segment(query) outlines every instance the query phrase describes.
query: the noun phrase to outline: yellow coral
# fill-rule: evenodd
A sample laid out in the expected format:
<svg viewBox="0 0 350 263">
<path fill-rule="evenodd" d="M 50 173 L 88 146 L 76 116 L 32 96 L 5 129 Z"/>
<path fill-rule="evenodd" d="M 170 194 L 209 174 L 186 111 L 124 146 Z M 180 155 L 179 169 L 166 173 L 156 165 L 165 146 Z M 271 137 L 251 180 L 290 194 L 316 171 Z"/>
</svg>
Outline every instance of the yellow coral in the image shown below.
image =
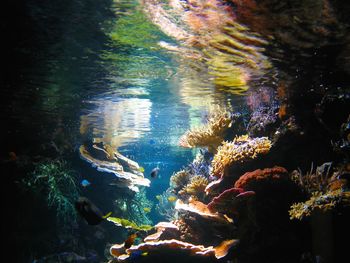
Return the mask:
<svg viewBox="0 0 350 263">
<path fill-rule="evenodd" d="M 174 174 L 170 177 L 170 185 L 175 191 L 179 191 L 181 189 L 189 182 L 190 176 L 189 172 L 185 170 L 181 170 Z"/>
<path fill-rule="evenodd" d="M 232 120 L 230 117 L 230 113 L 226 109 L 218 108 L 211 112 L 207 124 L 201 127 L 196 128 L 186 132 L 179 140 L 179 145 L 183 147 L 189 148 L 198 147 L 208 147 L 209 152 L 214 152 L 218 146 L 222 143 L 225 133 L 232 125 Z"/>
<path fill-rule="evenodd" d="M 333 191 L 329 191 L 324 194 L 318 191 L 312 193 L 311 198 L 305 202 L 296 203 L 292 205 L 289 211 L 290 219 L 298 219 L 300 220 L 311 215 L 314 210 L 319 210 L 325 212 L 331 210 L 335 208 L 337 204 L 341 203 L 348 206 L 350 205 L 350 191 L 344 191 L 340 189 Z"/>
<path fill-rule="evenodd" d="M 191 180 L 190 183 L 189 183 L 180 191 L 179 192 L 180 195 L 185 194 L 187 194 L 196 197 L 196 199 L 201 199 L 201 198 L 205 193 L 205 189 L 208 184 L 208 182 L 207 178 L 204 177 L 199 175 L 195 175 Z"/>
<path fill-rule="evenodd" d="M 235 138 L 232 142 L 225 141 L 219 148 L 212 162 L 212 174 L 217 177 L 221 178 L 223 175 L 225 167 L 229 166 L 236 162 L 242 162 L 246 160 L 256 158 L 258 154 L 264 154 L 268 153 L 271 147 L 271 141 L 266 137 L 255 138 L 253 139 L 247 135 L 243 135 Z"/>
</svg>

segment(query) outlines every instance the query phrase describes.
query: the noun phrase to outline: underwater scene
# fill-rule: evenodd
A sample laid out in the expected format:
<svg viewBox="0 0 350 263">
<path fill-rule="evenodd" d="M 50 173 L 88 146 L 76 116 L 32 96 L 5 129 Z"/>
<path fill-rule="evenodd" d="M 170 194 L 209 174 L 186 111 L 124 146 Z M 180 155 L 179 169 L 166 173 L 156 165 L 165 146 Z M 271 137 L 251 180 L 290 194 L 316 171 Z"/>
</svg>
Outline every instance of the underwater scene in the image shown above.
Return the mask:
<svg viewBox="0 0 350 263">
<path fill-rule="evenodd" d="M 1 28 L 3 33 L 1 83 L 1 143 L 2 245 L 4 262 L 37 263 L 197 262 L 248 263 L 332 263 L 349 262 L 350 208 L 350 2 L 337 0 L 8 0 L 2 5 Z"/>
</svg>

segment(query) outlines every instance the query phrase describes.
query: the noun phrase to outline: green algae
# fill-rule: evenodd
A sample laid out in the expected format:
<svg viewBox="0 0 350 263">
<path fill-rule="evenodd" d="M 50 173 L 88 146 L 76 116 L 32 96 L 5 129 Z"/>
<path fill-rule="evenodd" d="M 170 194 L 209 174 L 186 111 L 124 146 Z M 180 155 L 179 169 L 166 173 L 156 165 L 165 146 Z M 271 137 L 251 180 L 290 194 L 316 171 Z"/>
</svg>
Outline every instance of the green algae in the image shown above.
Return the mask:
<svg viewBox="0 0 350 263">
<path fill-rule="evenodd" d="M 107 220 L 111 222 L 112 222 L 118 226 L 120 226 L 126 228 L 130 228 L 135 230 L 144 231 L 148 231 L 152 229 L 154 227 L 150 225 L 138 225 L 134 222 L 126 219 L 114 217 L 108 217 Z"/>
</svg>

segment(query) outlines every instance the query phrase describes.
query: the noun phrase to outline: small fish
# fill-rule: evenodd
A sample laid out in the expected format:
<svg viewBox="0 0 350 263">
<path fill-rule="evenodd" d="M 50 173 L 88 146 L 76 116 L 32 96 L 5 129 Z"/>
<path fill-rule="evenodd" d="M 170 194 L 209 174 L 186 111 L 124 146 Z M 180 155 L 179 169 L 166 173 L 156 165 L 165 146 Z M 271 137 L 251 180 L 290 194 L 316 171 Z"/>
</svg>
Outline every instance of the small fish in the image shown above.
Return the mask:
<svg viewBox="0 0 350 263">
<path fill-rule="evenodd" d="M 163 196 L 159 195 L 154 196 L 156 197 L 156 199 L 160 201 L 162 198 L 162 197 Z"/>
<path fill-rule="evenodd" d="M 88 180 L 84 179 L 81 181 L 81 185 L 84 187 L 86 187 L 90 185 L 91 184 Z"/>
<path fill-rule="evenodd" d="M 156 168 L 154 168 L 151 172 L 150 176 L 153 178 L 156 178 L 158 175 L 160 170 L 157 166 Z"/>
<path fill-rule="evenodd" d="M 145 210 L 143 211 L 147 213 L 151 212 L 151 208 L 147 207 L 146 207 L 142 209 Z"/>
<path fill-rule="evenodd" d="M 137 234 L 135 233 L 131 234 L 124 242 L 124 247 L 127 249 L 131 247 L 134 243 L 135 239 L 137 238 Z"/>
<path fill-rule="evenodd" d="M 142 256 L 147 256 L 148 254 L 148 252 L 144 252 L 139 250 L 135 251 L 133 251 L 130 256 L 129 259 L 131 260 L 136 259 Z"/>
<path fill-rule="evenodd" d="M 175 202 L 177 199 L 177 197 L 175 196 L 170 196 L 166 199 L 170 202 Z"/>
<path fill-rule="evenodd" d="M 89 225 L 97 225 L 110 216 L 111 216 L 112 212 L 110 212 L 104 215 L 98 207 L 91 202 L 88 198 L 84 197 L 79 197 L 77 201 L 75 203 L 75 207 L 78 213 L 86 220 Z"/>
<path fill-rule="evenodd" d="M 139 167 L 139 171 L 142 173 L 144 173 L 145 170 L 144 167 L 140 166 L 142 167 Z"/>
</svg>

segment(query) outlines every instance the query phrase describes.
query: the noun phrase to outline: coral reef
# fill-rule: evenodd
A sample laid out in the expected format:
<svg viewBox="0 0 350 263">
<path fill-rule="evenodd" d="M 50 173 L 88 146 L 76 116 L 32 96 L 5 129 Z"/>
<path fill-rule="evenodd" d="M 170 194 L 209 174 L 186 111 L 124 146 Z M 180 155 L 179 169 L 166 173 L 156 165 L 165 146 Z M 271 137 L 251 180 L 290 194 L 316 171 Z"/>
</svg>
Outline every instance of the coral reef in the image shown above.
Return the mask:
<svg viewBox="0 0 350 263">
<path fill-rule="evenodd" d="M 146 237 L 144 239 L 145 242 L 154 241 L 158 241 L 161 237 L 164 241 L 164 239 L 171 239 L 178 236 L 179 227 L 174 224 L 170 222 L 160 222 L 154 226 L 157 232 Z"/>
<path fill-rule="evenodd" d="M 322 195 L 322 192 L 312 192 L 310 199 L 305 202 L 296 203 L 292 205 L 289 211 L 290 219 L 297 219 L 301 220 L 312 215 L 315 210 L 322 211 L 323 214 L 334 209 L 339 205 L 350 206 L 350 191 L 344 191 L 341 189 L 337 189 L 339 190 L 328 191 Z"/>
<path fill-rule="evenodd" d="M 252 196 L 255 195 L 255 191 L 245 191 L 241 188 L 230 188 L 221 193 L 220 195 L 213 198 L 211 202 L 207 205 L 208 209 L 213 212 L 219 212 L 222 214 L 232 217 L 238 215 L 239 205 L 243 204 L 244 199 Z M 226 219 L 228 218 L 230 217 L 226 217 Z"/>
<path fill-rule="evenodd" d="M 332 163 L 329 162 L 317 167 L 313 172 L 313 165 L 310 171 L 304 175 L 299 171 L 295 171 L 292 173 L 292 177 L 298 184 L 307 194 L 309 199 L 304 202 L 294 203 L 289 211 L 290 217 L 292 219 L 297 219 L 302 220 L 303 218 L 311 216 L 314 211 L 323 212 L 331 211 L 340 206 L 350 206 L 350 192 L 348 187 L 349 183 L 345 176 L 343 176 L 342 168 L 337 168 L 332 174 L 331 169 Z"/>
<path fill-rule="evenodd" d="M 288 177 L 288 173 L 286 169 L 282 167 L 274 166 L 276 167 L 263 169 L 263 170 L 259 169 L 252 172 L 248 172 L 243 175 L 235 182 L 234 187 L 239 189 L 240 188 L 247 190 L 251 190 L 253 186 L 253 184 L 259 184 L 259 181 L 264 180 L 281 180 L 279 179 Z"/>
<path fill-rule="evenodd" d="M 169 253 L 173 256 L 167 260 L 170 262 L 177 262 L 179 259 L 179 254 L 186 255 L 191 255 L 196 256 L 198 255 L 208 257 L 212 259 L 218 259 L 222 258 L 227 255 L 229 249 L 238 242 L 235 240 L 226 240 L 222 243 L 216 247 L 211 246 L 209 247 L 205 247 L 201 245 L 196 245 L 174 239 L 169 240 L 155 241 L 146 242 L 135 246 L 131 246 L 130 248 L 125 250 L 126 254 L 125 255 L 120 245 L 115 245 L 111 247 L 110 251 L 111 255 L 115 257 L 119 262 L 127 261 L 132 258 L 133 253 L 140 252 L 147 252 L 154 257 L 159 260 L 164 255 L 168 255 Z"/>
<path fill-rule="evenodd" d="M 225 168 L 234 164 L 235 163 L 240 163 L 255 158 L 259 155 L 268 153 L 271 147 L 271 142 L 267 137 L 255 138 L 251 138 L 246 135 L 237 137 L 231 142 L 225 141 L 218 149 L 217 153 L 216 153 L 212 162 L 212 173 L 215 177 L 220 178 L 224 175 Z"/>
</svg>

